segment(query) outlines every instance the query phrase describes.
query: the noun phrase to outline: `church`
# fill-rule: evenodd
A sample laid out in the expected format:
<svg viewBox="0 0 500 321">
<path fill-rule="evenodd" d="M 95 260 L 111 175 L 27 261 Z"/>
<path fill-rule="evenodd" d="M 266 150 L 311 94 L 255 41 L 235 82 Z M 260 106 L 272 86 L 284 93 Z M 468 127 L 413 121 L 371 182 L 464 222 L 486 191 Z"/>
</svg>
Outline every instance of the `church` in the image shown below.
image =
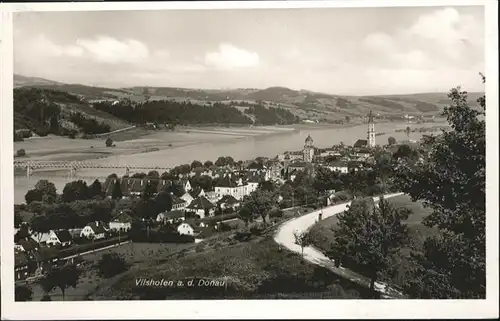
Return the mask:
<svg viewBox="0 0 500 321">
<path fill-rule="evenodd" d="M 305 144 L 303 150 L 303 161 L 307 163 L 311 163 L 313 159 L 314 155 L 314 151 L 313 140 L 311 136 L 309 135 L 308 135 L 305 141 Z"/>
<path fill-rule="evenodd" d="M 375 129 L 373 115 L 371 109 L 368 118 L 368 126 L 367 139 L 365 140 L 360 139 L 354 144 L 354 148 L 374 148 L 376 144 L 375 139 L 376 135 L 375 134 Z"/>
</svg>

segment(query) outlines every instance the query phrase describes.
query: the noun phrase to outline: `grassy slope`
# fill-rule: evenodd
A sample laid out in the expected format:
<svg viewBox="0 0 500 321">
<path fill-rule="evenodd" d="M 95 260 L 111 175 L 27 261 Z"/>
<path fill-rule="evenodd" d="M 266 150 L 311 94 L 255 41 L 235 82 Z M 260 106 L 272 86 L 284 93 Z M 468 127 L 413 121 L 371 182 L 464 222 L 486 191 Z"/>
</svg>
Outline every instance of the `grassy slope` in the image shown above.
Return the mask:
<svg viewBox="0 0 500 321">
<path fill-rule="evenodd" d="M 302 90 L 298 91 L 282 87 L 272 87 L 264 89 L 213 90 L 175 88 L 171 87 L 148 87 L 152 99 L 165 99 L 188 100 L 199 103 L 204 103 L 208 101 L 238 100 L 253 101 L 266 101 L 288 109 L 300 117 L 312 119 L 340 119 L 346 116 L 353 118 L 366 116 L 370 110 L 383 115 L 437 115 L 449 101 L 444 93 L 427 93 L 399 95 L 367 96 L 363 97 L 347 96 L 340 96 L 313 92 Z M 143 87 L 136 87 L 120 89 L 115 89 L 85 86 L 81 85 L 69 85 L 51 84 L 50 81 L 42 82 L 38 79 L 34 79 L 30 85 L 63 90 L 95 99 L 102 98 L 128 98 L 135 101 L 144 100 Z M 477 105 L 477 99 L 482 93 L 469 93 L 469 102 L 473 105 Z M 25 79 L 21 82 L 26 85 L 30 83 Z"/>
<path fill-rule="evenodd" d="M 362 297 L 364 291 L 351 283 L 339 278 L 327 270 L 302 261 L 297 255 L 284 250 L 280 250 L 271 237 L 260 237 L 245 243 L 240 243 L 224 240 L 224 236 L 217 236 L 211 240 L 196 246 L 196 251 L 167 258 L 160 264 L 153 262 L 140 266 L 118 278 L 92 295 L 91 299 L 184 299 L 258 299 L 270 299 L 283 298 L 287 299 L 312 298 L 329 298 L 334 299 Z M 142 277 L 147 278 L 171 280 L 175 281 L 196 278 L 226 280 L 228 286 L 223 288 L 207 287 L 180 288 L 176 290 L 143 288 L 135 286 L 135 280 Z"/>
<path fill-rule="evenodd" d="M 405 207 L 411 209 L 412 213 L 406 222 L 409 228 L 409 244 L 401 249 L 401 254 L 394 264 L 394 275 L 386 275 L 385 278 L 390 280 L 397 285 L 402 285 L 406 272 L 410 266 L 409 256 L 411 250 L 410 246 L 420 247 L 423 243 L 426 237 L 437 233 L 437 229 L 427 227 L 422 224 L 422 220 L 430 213 L 429 209 L 423 207 L 422 202 L 412 202 L 410 198 L 404 194 L 393 198 L 388 201 L 397 207 Z M 332 216 L 315 225 L 311 230 L 314 246 L 325 252 L 329 250 L 334 239 L 334 233 L 332 229 L 337 224 L 338 220 L 336 216 Z"/>
</svg>

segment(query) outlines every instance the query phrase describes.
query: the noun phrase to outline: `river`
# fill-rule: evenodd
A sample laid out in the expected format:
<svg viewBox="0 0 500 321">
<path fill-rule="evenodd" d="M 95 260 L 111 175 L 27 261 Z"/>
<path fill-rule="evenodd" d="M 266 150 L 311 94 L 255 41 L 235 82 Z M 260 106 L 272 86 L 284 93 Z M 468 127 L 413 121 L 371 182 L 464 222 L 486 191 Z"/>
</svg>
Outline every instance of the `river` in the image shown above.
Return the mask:
<svg viewBox="0 0 500 321">
<path fill-rule="evenodd" d="M 147 165 L 172 167 L 181 164 L 190 163 L 194 160 L 204 161 L 209 160 L 215 161 L 219 156 L 230 156 L 237 160 L 243 160 L 252 159 L 258 156 L 273 157 L 282 152 L 302 149 L 305 139 L 309 134 L 313 138 L 315 147 L 320 148 L 330 147 L 341 142 L 348 145 L 352 145 L 359 139 L 366 139 L 367 133 L 367 124 L 333 128 L 299 126 L 297 130 L 268 135 L 237 137 L 230 139 L 193 144 L 152 152 L 114 156 L 93 160 L 94 163 L 100 162 L 124 165 L 136 165 L 143 166 Z M 44 173 L 40 175 L 36 173 L 29 178 L 19 176 L 15 176 L 15 204 L 24 203 L 24 196 L 28 190 L 33 188 L 34 184 L 41 178 L 46 178 L 53 182 L 60 193 L 66 183 L 71 180 L 67 172 L 55 172 L 51 174 Z M 407 139 L 405 132 L 395 132 L 395 130 L 405 128 L 409 124 L 401 123 L 378 123 L 376 127 L 376 132 L 385 134 L 376 137 L 377 144 L 386 144 L 389 137 L 394 137 L 397 141 Z M 111 169 L 87 169 L 77 171 L 82 179 L 90 183 L 96 178 L 85 178 L 87 177 L 105 177 L 111 173 Z M 429 123 L 425 124 L 411 124 L 411 128 L 430 127 L 445 124 L 437 123 Z M 409 139 L 416 140 L 421 138 L 423 134 L 418 132 L 412 132 Z M 116 172 L 119 176 L 124 174 L 123 169 Z"/>
</svg>

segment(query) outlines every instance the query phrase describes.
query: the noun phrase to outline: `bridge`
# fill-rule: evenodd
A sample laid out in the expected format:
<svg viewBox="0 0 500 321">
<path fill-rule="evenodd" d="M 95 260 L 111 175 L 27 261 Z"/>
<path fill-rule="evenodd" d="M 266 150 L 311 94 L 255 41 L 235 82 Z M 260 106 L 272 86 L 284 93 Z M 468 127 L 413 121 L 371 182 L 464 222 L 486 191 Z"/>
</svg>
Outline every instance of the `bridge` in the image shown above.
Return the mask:
<svg viewBox="0 0 500 321">
<path fill-rule="evenodd" d="M 70 171 L 70 175 L 71 177 L 75 176 L 78 169 L 125 169 L 125 175 L 129 175 L 131 170 L 137 171 L 140 170 L 155 170 L 164 172 L 170 170 L 170 167 L 150 165 L 152 164 L 144 165 L 124 165 L 105 163 L 95 163 L 87 161 L 42 161 L 14 160 L 14 168 L 18 168 L 25 169 L 27 177 L 30 177 L 34 169 L 66 169 Z"/>
</svg>

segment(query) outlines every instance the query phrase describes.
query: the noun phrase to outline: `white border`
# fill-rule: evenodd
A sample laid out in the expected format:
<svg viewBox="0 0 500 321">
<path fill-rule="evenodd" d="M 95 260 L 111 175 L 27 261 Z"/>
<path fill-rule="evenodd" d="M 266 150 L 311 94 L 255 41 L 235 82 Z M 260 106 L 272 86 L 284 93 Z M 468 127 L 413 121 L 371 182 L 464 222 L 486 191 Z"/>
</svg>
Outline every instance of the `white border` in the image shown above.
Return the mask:
<svg viewBox="0 0 500 321">
<path fill-rule="evenodd" d="M 1 283 L 2 287 L 1 304 L 2 319 L 57 319 L 61 320 L 82 319 L 158 319 L 173 318 L 182 319 L 205 318 L 233 319 L 252 318 L 288 318 L 292 319 L 305 318 L 330 319 L 339 318 L 353 319 L 364 318 L 490 318 L 498 317 L 498 116 L 498 3 L 493 0 L 423 1 L 352 0 L 348 1 L 306 1 L 190 2 L 61 3 L 1 4 L 0 58 L 1 99 L 0 112 L 2 123 L 0 127 L 1 186 L 0 190 L 1 218 Z M 13 195 L 12 98 L 13 75 L 12 64 L 12 12 L 31 11 L 67 11 L 189 9 L 313 8 L 356 7 L 397 7 L 446 6 L 463 6 L 467 5 L 485 5 L 486 25 L 486 53 L 487 131 L 487 181 L 487 300 L 479 300 L 306 300 L 215 301 L 135 301 L 49 302 L 13 302 L 14 283 L 13 262 L 13 214 Z"/>
</svg>

